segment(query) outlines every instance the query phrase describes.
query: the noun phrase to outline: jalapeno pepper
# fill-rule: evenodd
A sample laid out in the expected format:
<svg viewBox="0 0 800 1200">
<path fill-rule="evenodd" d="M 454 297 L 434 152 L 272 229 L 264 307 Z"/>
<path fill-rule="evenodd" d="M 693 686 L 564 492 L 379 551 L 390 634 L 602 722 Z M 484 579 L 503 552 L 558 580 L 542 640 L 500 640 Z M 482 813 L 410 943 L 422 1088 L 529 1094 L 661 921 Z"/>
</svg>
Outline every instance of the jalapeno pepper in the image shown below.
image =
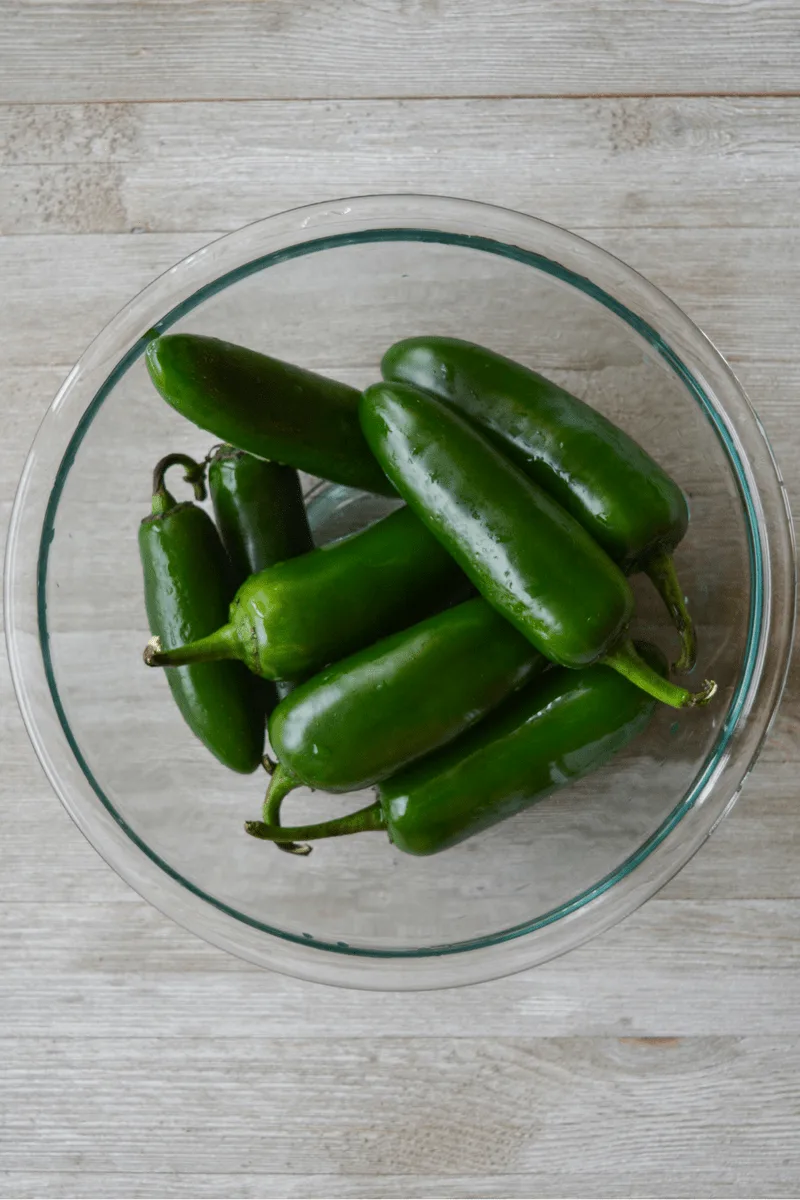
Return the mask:
<svg viewBox="0 0 800 1200">
<path fill-rule="evenodd" d="M 143 570 L 146 609 L 151 633 L 169 642 L 204 637 L 224 620 L 234 589 L 226 554 L 214 524 L 204 511 L 192 503 L 177 503 L 165 487 L 164 474 L 172 464 L 187 467 L 187 479 L 194 481 L 197 498 L 203 498 L 202 467 L 186 456 L 177 454 L 164 457 L 154 471 L 152 513 L 140 524 L 138 541 Z M 222 763 L 238 772 L 251 773 L 260 763 L 264 746 L 265 708 L 258 682 L 240 663 L 218 663 L 201 666 L 187 666 L 169 673 L 168 680 L 174 699 L 191 730 Z"/>
<path fill-rule="evenodd" d="M 262 821 L 247 822 L 244 829 L 254 837 L 279 843 L 291 839 L 311 840 L 382 829 L 399 850 L 414 855 L 436 854 L 519 812 L 604 764 L 647 726 L 656 702 L 611 669 L 599 665 L 575 671 L 557 668 L 528 684 L 487 718 L 449 744 L 381 783 L 376 803 L 347 816 L 307 826 L 280 827 L 276 811 L 270 824 Z M 657 673 L 666 671 L 666 662 L 657 648 L 638 642 L 639 655 Z"/>
<path fill-rule="evenodd" d="M 151 379 L 164 399 L 179 413 L 217 437 L 260 458 L 293 466 L 303 471 L 356 488 L 390 494 L 391 488 L 367 447 L 358 420 L 359 393 L 351 387 L 249 349 L 214 338 L 190 334 L 170 334 L 151 340 L 146 351 L 146 360 Z"/>
<path fill-rule="evenodd" d="M 269 724 L 270 745 L 278 761 L 268 792 L 264 813 L 300 784 L 335 793 L 368 787 L 450 740 L 475 723 L 547 664 L 545 659 L 481 598 L 460 604 L 362 650 L 328 668 L 302 684 L 273 712 Z"/>
<path fill-rule="evenodd" d="M 269 679 L 300 679 L 382 637 L 410 625 L 446 605 L 454 592 L 464 587 L 464 577 L 452 559 L 408 508 L 401 508 L 362 531 L 251 576 L 238 591 L 230 607 L 229 620 L 209 636 L 167 649 L 152 643 L 145 650 L 145 661 L 152 666 L 176 666 L 231 658 L 243 661 L 253 672 Z"/>
<path fill-rule="evenodd" d="M 232 566 L 237 587 L 249 576 L 275 564 L 296 557 L 313 549 L 313 542 L 308 523 L 301 486 L 296 469 L 257 458 L 230 445 L 220 445 L 208 460 L 208 484 L 217 526 Z"/>
<path fill-rule="evenodd" d="M 395 343 L 382 359 L 383 378 L 413 385 L 451 405 L 476 424 L 537 483 L 560 503 L 596 540 L 625 573 L 646 572 L 662 596 L 681 637 L 682 649 L 676 670 L 690 670 L 696 661 L 696 633 L 670 556 L 686 532 L 689 520 L 687 501 L 680 488 L 637 442 L 589 405 L 532 370 L 480 346 L 449 337 L 418 337 Z"/>
<path fill-rule="evenodd" d="M 237 587 L 249 576 L 277 563 L 313 550 L 313 540 L 309 526 L 299 476 L 293 468 L 261 459 L 228 445 L 220 445 L 209 459 L 208 482 L 217 525 L 232 566 Z M 281 680 L 264 686 L 269 689 L 268 711 L 293 690 L 293 681 Z"/>
<path fill-rule="evenodd" d="M 392 483 L 486 599 L 552 661 L 575 669 L 602 660 L 662 701 L 679 708 L 706 703 L 716 688 L 709 682 L 695 695 L 667 681 L 640 659 L 626 632 L 634 608 L 632 592 L 624 575 L 580 524 L 457 412 L 435 398 L 405 384 L 385 382 L 368 388 L 361 400 L 362 427 L 372 449 Z"/>
</svg>

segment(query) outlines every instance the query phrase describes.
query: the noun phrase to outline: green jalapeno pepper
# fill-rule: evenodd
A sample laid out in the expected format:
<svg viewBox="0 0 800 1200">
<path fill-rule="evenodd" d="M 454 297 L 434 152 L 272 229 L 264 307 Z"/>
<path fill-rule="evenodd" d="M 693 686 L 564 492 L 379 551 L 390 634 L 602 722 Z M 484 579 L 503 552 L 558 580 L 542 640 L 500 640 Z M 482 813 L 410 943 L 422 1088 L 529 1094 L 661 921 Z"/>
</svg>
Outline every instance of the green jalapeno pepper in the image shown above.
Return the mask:
<svg viewBox="0 0 800 1200">
<path fill-rule="evenodd" d="M 310 840 L 383 829 L 399 850 L 414 855 L 436 854 L 511 816 L 603 765 L 645 728 L 654 711 L 656 702 L 611 669 L 599 664 L 582 670 L 555 669 L 526 685 L 486 719 L 451 742 L 380 784 L 376 803 L 347 816 L 307 826 L 281 827 L 273 810 L 271 823 L 260 821 L 247 822 L 244 829 L 254 837 L 279 843 L 291 839 Z M 638 652 L 656 673 L 666 672 L 666 662 L 657 648 L 638 642 Z"/>
<path fill-rule="evenodd" d="M 164 399 L 183 416 L 222 440 L 261 458 L 288 465 L 320 477 L 365 490 L 391 494 L 391 488 L 366 445 L 358 420 L 359 392 L 346 385 L 232 343 L 194 334 L 172 334 L 153 339 L 146 349 L 146 362 L 152 381 Z"/>
<path fill-rule="evenodd" d="M 404 384 L 385 382 L 368 387 L 361 400 L 361 419 L 366 438 L 388 477 L 412 509 L 455 559 L 478 591 L 548 658 L 563 666 L 578 668 L 602 660 L 657 698 L 675 707 L 690 707 L 707 702 L 716 686 L 708 682 L 694 695 L 664 679 L 639 658 L 626 632 L 635 604 L 625 576 L 580 524 L 457 412 L 434 397 Z"/>
<path fill-rule="evenodd" d="M 465 586 L 463 576 L 452 559 L 408 508 L 401 508 L 362 531 L 251 576 L 238 590 L 231 605 L 228 622 L 206 637 L 168 649 L 151 642 L 145 651 L 147 665 L 170 667 L 230 658 L 241 660 L 255 673 L 269 679 L 301 679 L 335 661 L 446 606 L 454 593 Z"/>
<path fill-rule="evenodd" d="M 415 337 L 391 346 L 381 362 L 384 379 L 410 384 L 450 404 L 476 424 L 536 482 L 560 503 L 592 536 L 625 573 L 646 572 L 664 600 L 681 637 L 682 649 L 676 670 L 690 670 L 696 661 L 696 633 L 670 556 L 686 532 L 689 520 L 688 504 L 681 489 L 638 443 L 589 405 L 528 368 L 480 346 L 449 337 Z"/>
<path fill-rule="evenodd" d="M 208 460 L 208 485 L 217 526 L 232 566 L 237 587 L 248 577 L 276 564 L 313 550 L 313 541 L 309 527 L 299 477 L 293 468 L 255 457 L 230 445 L 222 445 L 217 448 Z"/>
<path fill-rule="evenodd" d="M 141 522 L 138 539 L 143 572 L 146 609 L 151 633 L 170 642 L 202 637 L 214 630 L 225 618 L 234 588 L 227 556 L 213 522 L 205 512 L 193 503 L 177 503 L 164 484 L 165 471 L 172 465 L 183 465 L 199 499 L 203 499 L 202 465 L 179 453 L 162 459 L 154 471 L 152 514 Z M 174 699 L 191 730 L 224 765 L 246 774 L 258 768 L 263 752 L 265 729 L 265 705 L 257 681 L 240 663 L 187 666 L 169 673 L 168 680 Z"/>
<path fill-rule="evenodd" d="M 270 745 L 278 760 L 265 801 L 265 821 L 286 794 L 301 784 L 334 793 L 359 789 L 376 783 L 447 742 L 472 726 L 546 665 L 546 660 L 483 600 L 473 598 L 340 661 L 302 684 L 273 712 L 269 724 Z"/>
<path fill-rule="evenodd" d="M 237 587 L 250 576 L 268 567 L 311 551 L 313 544 L 298 473 L 293 468 L 260 459 L 229 445 L 221 445 L 209 458 L 208 482 L 217 525 L 232 566 Z M 280 679 L 273 687 L 265 683 L 272 693 L 273 701 L 267 706 L 270 712 L 277 700 L 285 698 L 294 688 L 294 682 Z"/>
</svg>

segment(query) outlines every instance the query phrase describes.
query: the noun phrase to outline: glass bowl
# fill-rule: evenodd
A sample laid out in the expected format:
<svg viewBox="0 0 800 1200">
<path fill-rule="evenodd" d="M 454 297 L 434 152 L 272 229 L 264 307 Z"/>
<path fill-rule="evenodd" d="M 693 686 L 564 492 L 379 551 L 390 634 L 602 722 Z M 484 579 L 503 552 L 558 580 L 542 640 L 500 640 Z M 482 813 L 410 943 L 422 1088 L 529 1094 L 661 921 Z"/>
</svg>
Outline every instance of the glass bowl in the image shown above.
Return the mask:
<svg viewBox="0 0 800 1200">
<path fill-rule="evenodd" d="M 258 964 L 317 981 L 372 989 L 442 987 L 487 979 L 539 964 L 611 925 L 646 900 L 687 861 L 735 801 L 775 712 L 788 664 L 794 613 L 794 551 L 783 486 L 763 430 L 727 364 L 693 323 L 660 292 L 619 260 L 560 228 L 511 211 L 456 199 L 405 195 L 363 197 L 315 205 L 270 217 L 210 244 L 159 277 L 114 318 L 73 368 L 44 420 L 24 468 L 11 521 L 6 568 L 7 644 L 20 707 L 38 757 L 72 818 L 115 870 L 161 910 L 211 942 Z M 213 439 L 177 417 L 148 382 L 142 354 L 153 328 L 216 334 L 362 386 L 377 378 L 382 351 L 398 338 L 426 332 L 466 337 L 537 367 L 618 421 L 670 470 L 689 495 L 693 521 L 675 559 L 698 626 L 701 652 L 695 677 L 718 680 L 718 699 L 705 710 L 678 712 L 661 707 L 648 731 L 603 770 L 491 831 L 437 857 L 417 859 L 398 854 L 381 833 L 318 844 L 307 860 L 283 854 L 244 835 L 243 821 L 259 814 L 265 779 L 232 775 L 206 753 L 183 725 L 161 675 L 141 665 L 146 626 L 136 540 L 138 521 L 148 512 L 151 466 L 169 450 L 204 455 Z M 316 538 L 323 542 L 377 517 L 389 502 L 306 479 Z M 637 631 L 675 654 L 677 641 L 651 587 L 636 578 Z M 367 803 L 365 794 L 336 798 L 300 792 L 287 805 L 286 820 L 320 819 Z"/>
</svg>

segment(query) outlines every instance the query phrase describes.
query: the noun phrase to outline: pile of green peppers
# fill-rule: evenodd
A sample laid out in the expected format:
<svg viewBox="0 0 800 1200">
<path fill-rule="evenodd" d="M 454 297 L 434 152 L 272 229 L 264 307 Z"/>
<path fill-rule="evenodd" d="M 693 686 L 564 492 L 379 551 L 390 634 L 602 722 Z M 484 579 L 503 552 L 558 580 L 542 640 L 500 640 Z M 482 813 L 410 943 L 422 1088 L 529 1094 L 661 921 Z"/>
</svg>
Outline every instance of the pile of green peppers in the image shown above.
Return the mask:
<svg viewBox="0 0 800 1200">
<path fill-rule="evenodd" d="M 150 378 L 165 401 L 194 424 L 223 440 L 202 463 L 174 453 L 155 466 L 151 513 L 140 523 L 139 544 L 151 638 L 143 654 L 147 665 L 165 667 L 173 696 L 192 733 L 227 767 L 248 774 L 263 764 L 270 776 L 261 820 L 246 822 L 246 832 L 293 854 L 308 854 L 312 840 L 382 830 L 399 850 L 416 855 L 437 854 L 600 767 L 646 727 L 659 701 L 680 709 L 704 706 L 717 689 L 709 680 L 695 693 L 671 681 L 663 652 L 629 635 L 635 602 L 626 576 L 641 571 L 651 579 L 670 613 L 681 644 L 675 671 L 690 671 L 697 661 L 696 633 L 671 556 L 689 527 L 688 504 L 680 488 L 634 440 L 591 407 L 530 369 L 477 345 L 450 338 L 417 336 L 390 347 L 381 364 L 382 380 L 363 391 L 210 336 L 179 334 L 153 338 L 145 351 Z M 316 549 L 312 543 L 298 470 L 355 488 L 399 497 L 405 505 L 358 533 Z M 285 796 L 300 785 L 332 793 L 375 787 L 375 802 L 346 816 L 299 827 L 281 823 Z M 208 482 L 215 519 L 193 501 L 178 502 L 166 489 L 165 472 L 179 465 L 201 502 Z"/>
</svg>

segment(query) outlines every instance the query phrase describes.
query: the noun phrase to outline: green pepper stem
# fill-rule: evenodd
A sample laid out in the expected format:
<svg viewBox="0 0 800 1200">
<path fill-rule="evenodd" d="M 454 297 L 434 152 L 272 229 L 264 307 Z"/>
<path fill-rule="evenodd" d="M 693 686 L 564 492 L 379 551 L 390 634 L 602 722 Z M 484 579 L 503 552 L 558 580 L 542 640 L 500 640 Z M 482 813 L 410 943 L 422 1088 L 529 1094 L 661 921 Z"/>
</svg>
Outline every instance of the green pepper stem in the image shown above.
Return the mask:
<svg viewBox="0 0 800 1200">
<path fill-rule="evenodd" d="M 163 506 L 165 496 L 172 502 L 167 507 L 173 507 L 174 503 L 165 486 L 165 474 L 170 467 L 178 465 L 185 468 L 184 480 L 193 486 L 195 498 L 199 501 L 204 500 L 206 495 L 205 480 L 205 461 L 199 463 L 187 455 L 179 453 L 175 453 L 166 456 L 157 463 L 153 473 L 153 513 L 166 511 Z"/>
<path fill-rule="evenodd" d="M 226 624 L 210 635 L 176 648 L 164 650 L 159 637 L 151 638 L 144 651 L 143 657 L 146 665 L 154 667 L 173 667 L 202 662 L 209 662 L 225 659 L 241 659 L 241 645 L 235 626 Z"/>
<path fill-rule="evenodd" d="M 164 486 L 152 494 L 151 511 L 151 516 L 160 516 L 176 508 L 178 503 L 174 496 Z"/>
<path fill-rule="evenodd" d="M 263 805 L 263 820 L 267 825 L 280 826 L 280 810 L 284 798 L 302 782 L 298 777 L 281 763 L 277 763 L 273 769 Z M 292 854 L 305 856 L 311 853 L 311 845 L 290 841 L 276 843 L 280 850 Z"/>
<path fill-rule="evenodd" d="M 319 823 L 293 827 L 283 827 L 261 821 L 245 821 L 245 831 L 253 837 L 272 842 L 316 840 L 326 838 L 342 836 L 363 832 L 385 830 L 385 823 L 380 803 L 378 800 L 367 807 L 342 817 Z"/>
<path fill-rule="evenodd" d="M 706 705 L 717 691 L 716 682 L 705 680 L 701 690 L 693 693 L 665 679 L 649 666 L 637 652 L 632 641 L 626 637 L 599 661 L 614 669 L 631 682 L 656 699 L 675 708 L 689 708 Z"/>
<path fill-rule="evenodd" d="M 210 464 L 214 459 L 226 457 L 235 448 L 228 443 L 221 442 L 213 445 L 206 454 L 204 461 L 206 465 Z"/>
<path fill-rule="evenodd" d="M 681 641 L 681 653 L 678 659 L 673 665 L 673 670 L 680 673 L 691 671 L 695 665 L 697 654 L 696 634 L 693 621 L 688 609 L 685 597 L 679 581 L 672 556 L 662 550 L 654 553 L 641 565 L 664 602 L 670 614 Z"/>
</svg>

